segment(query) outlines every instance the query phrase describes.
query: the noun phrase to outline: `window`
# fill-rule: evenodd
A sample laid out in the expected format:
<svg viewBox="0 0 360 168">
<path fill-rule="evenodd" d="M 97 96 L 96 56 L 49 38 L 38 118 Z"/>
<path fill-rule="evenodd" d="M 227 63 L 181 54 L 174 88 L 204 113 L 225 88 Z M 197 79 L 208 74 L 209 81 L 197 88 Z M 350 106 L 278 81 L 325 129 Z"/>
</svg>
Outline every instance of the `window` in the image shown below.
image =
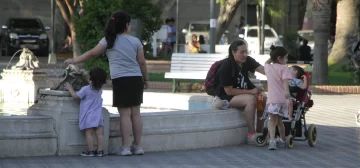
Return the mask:
<svg viewBox="0 0 360 168">
<path fill-rule="evenodd" d="M 12 19 L 14 20 L 10 20 L 10 28 L 19 29 L 41 29 L 43 28 L 41 24 L 38 20 L 34 19 Z"/>
<path fill-rule="evenodd" d="M 251 37 L 258 37 L 258 33 L 257 29 L 249 29 L 248 31 L 248 35 L 246 36 Z M 275 37 L 275 34 L 269 29 L 265 29 L 264 32 L 265 37 L 267 37 L 271 38 Z"/>
<path fill-rule="evenodd" d="M 269 38 L 275 37 L 275 36 L 271 30 L 269 29 L 265 29 L 264 33 L 265 37 L 271 37 Z"/>
<path fill-rule="evenodd" d="M 243 34 L 244 36 L 245 32 L 245 29 L 241 29 L 239 33 L 239 34 Z"/>
<path fill-rule="evenodd" d="M 197 32 L 197 31 L 199 32 L 210 31 L 210 24 L 192 24 L 191 27 L 191 31 L 193 31 Z"/>
<path fill-rule="evenodd" d="M 258 37 L 257 29 L 249 29 L 248 32 L 247 36 L 250 37 Z"/>
<path fill-rule="evenodd" d="M 312 33 L 300 33 L 300 35 L 303 39 L 307 39 L 309 41 L 314 41 L 314 34 Z"/>
</svg>

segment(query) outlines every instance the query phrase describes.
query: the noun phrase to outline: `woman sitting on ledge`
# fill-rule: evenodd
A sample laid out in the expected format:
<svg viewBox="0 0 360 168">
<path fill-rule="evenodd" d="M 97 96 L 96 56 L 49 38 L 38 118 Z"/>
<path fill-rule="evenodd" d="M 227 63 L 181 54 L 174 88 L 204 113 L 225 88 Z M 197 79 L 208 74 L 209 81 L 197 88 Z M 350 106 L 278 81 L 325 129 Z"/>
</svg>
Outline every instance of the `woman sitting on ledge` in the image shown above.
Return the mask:
<svg viewBox="0 0 360 168">
<path fill-rule="evenodd" d="M 255 127 L 255 117 L 257 101 L 256 96 L 261 93 L 262 89 L 255 86 L 250 80 L 247 73 L 256 71 L 262 74 L 265 74 L 263 66 L 259 64 L 256 60 L 248 55 L 248 50 L 247 45 L 245 41 L 240 40 L 232 43 L 229 48 L 229 56 L 223 62 L 220 66 L 216 74 L 216 78 L 219 82 L 219 86 L 217 89 L 217 96 L 222 100 L 226 100 L 230 102 L 230 106 L 234 108 L 243 109 L 248 128 L 248 142 L 254 141 Z M 263 126 L 263 120 L 258 119 L 262 116 L 262 111 L 259 111 L 257 115 L 257 123 L 256 132 L 262 132 Z M 263 102 L 267 102 L 264 99 Z"/>
<path fill-rule="evenodd" d="M 206 51 L 201 50 L 200 45 L 200 44 L 197 40 L 197 36 L 198 35 L 194 34 L 192 36 L 192 40 L 193 41 L 189 42 L 189 49 L 190 53 L 206 53 Z"/>
</svg>

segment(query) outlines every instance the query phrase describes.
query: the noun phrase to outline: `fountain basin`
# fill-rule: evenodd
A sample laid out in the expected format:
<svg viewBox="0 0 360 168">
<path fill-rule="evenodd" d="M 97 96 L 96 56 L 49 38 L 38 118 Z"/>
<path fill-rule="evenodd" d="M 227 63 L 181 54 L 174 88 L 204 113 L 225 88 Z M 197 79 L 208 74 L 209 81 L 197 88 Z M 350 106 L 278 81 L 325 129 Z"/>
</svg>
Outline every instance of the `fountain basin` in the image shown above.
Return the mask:
<svg viewBox="0 0 360 168">
<path fill-rule="evenodd" d="M 55 155 L 57 150 L 57 134 L 54 128 L 54 121 L 52 117 L 48 116 L 0 116 L 0 153 L 0 157 L 9 157 L 32 156 Z"/>
<path fill-rule="evenodd" d="M 30 107 L 26 113 L 30 116 L 49 116 L 53 118 L 55 131 L 57 132 L 57 151 L 56 155 L 77 155 L 86 149 L 86 140 L 83 131 L 80 131 L 78 126 L 79 120 L 79 101 L 74 101 L 69 92 L 67 91 L 63 91 L 44 89 L 39 90 L 38 102 Z M 107 154 L 108 145 L 109 125 L 109 114 L 107 110 L 103 107 L 104 131 L 104 153 Z M 96 146 L 96 140 L 93 146 Z"/>
<path fill-rule="evenodd" d="M 11 103 L 34 103 L 36 99 L 39 88 L 45 88 L 48 86 L 47 82 L 47 77 L 46 70 L 41 69 L 29 70 L 4 69 L 1 74 L 2 78 L 0 81 L 0 102 Z"/>
<path fill-rule="evenodd" d="M 198 109 L 196 110 L 188 110 L 165 112 L 143 113 L 142 116 L 144 128 L 143 131 L 142 145 L 145 151 L 158 151 L 181 150 L 204 148 L 243 144 L 245 142 L 247 135 L 247 128 L 246 123 L 238 110 L 234 109 L 224 110 L 202 109 Z M 119 115 L 111 115 L 110 122 L 109 153 L 116 153 L 121 145 L 121 137 L 119 129 L 120 119 Z"/>
<path fill-rule="evenodd" d="M 86 144 L 84 133 L 78 129 L 78 103 L 74 102 L 69 93 L 64 91 L 40 90 L 41 95 L 46 95 L 39 99 L 38 103 L 30 107 L 28 111 L 29 116 L 0 116 L 0 142 L 4 145 L 1 145 L 0 150 L 9 152 L 1 152 L 0 157 L 38 156 L 47 155 L 77 155 L 82 151 L 86 149 Z M 163 112 L 155 112 L 141 113 L 144 125 L 143 138 L 143 147 L 145 151 L 158 151 L 181 150 L 237 145 L 245 142 L 247 135 L 247 126 L 240 112 L 236 109 L 220 110 L 208 109 L 198 109 Z M 112 114 L 106 119 L 107 111 L 103 111 L 105 123 L 105 130 L 104 134 L 106 146 L 105 150 L 110 154 L 115 154 L 119 149 L 121 145 L 121 137 L 119 128 L 120 120 L 120 116 Z"/>
</svg>

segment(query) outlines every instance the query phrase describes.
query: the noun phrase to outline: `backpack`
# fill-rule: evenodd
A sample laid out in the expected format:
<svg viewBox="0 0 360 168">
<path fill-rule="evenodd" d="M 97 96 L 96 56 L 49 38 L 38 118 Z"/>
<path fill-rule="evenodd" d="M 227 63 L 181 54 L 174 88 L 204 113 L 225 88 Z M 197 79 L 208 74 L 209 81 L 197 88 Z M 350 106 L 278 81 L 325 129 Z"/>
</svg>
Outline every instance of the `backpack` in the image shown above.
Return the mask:
<svg viewBox="0 0 360 168">
<path fill-rule="evenodd" d="M 218 84 L 215 80 L 216 74 L 221 64 L 224 60 L 225 59 L 217 61 L 216 62 L 212 64 L 207 74 L 205 81 L 205 86 L 206 92 L 208 95 L 215 96 L 216 94 L 216 89 Z"/>
</svg>

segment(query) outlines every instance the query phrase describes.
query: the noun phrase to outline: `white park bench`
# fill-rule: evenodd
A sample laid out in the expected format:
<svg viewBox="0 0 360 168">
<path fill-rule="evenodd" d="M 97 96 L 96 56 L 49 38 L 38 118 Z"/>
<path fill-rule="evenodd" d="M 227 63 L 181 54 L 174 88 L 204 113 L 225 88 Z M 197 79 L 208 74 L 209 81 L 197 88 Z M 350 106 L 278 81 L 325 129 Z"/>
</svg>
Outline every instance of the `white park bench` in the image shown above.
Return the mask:
<svg viewBox="0 0 360 168">
<path fill-rule="evenodd" d="M 227 54 L 222 53 L 210 54 L 207 53 L 203 54 L 178 53 L 177 53 L 173 53 L 172 55 L 170 72 L 166 72 L 165 74 L 165 78 L 172 79 L 173 79 L 172 87 L 172 91 L 175 92 L 180 90 L 180 81 L 178 80 L 184 79 L 205 80 L 207 74 L 211 66 L 214 62 L 218 61 L 227 57 Z"/>
</svg>

